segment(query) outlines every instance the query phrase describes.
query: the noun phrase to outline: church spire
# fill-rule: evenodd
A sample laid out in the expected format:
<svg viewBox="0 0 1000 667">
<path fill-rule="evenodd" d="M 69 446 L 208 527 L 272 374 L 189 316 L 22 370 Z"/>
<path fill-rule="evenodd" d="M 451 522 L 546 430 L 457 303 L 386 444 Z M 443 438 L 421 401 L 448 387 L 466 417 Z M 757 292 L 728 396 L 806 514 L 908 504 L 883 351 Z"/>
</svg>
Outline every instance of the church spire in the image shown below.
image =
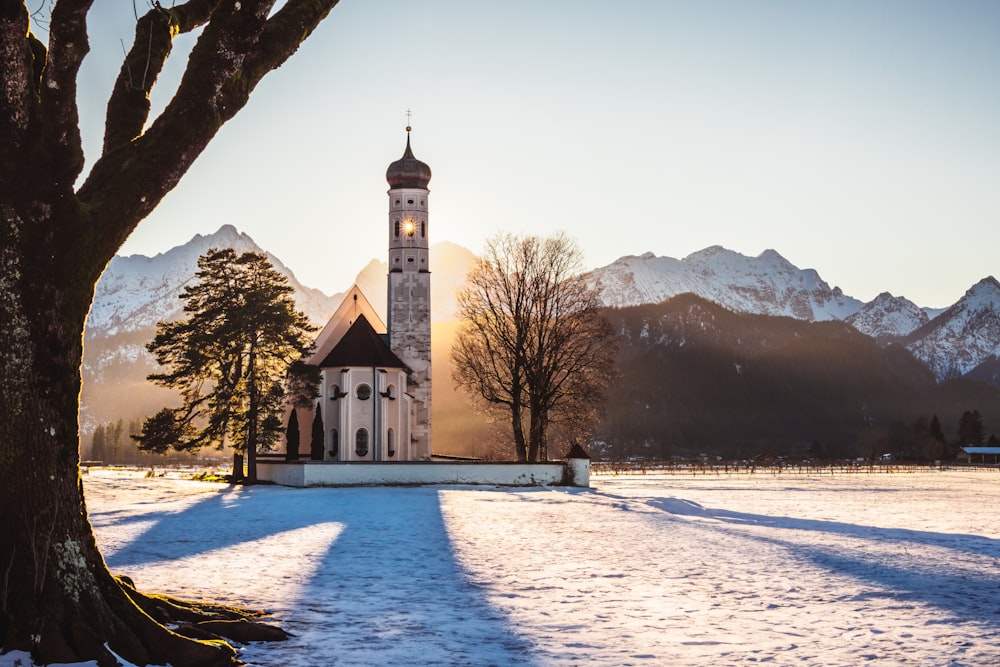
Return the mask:
<svg viewBox="0 0 1000 667">
<path fill-rule="evenodd" d="M 431 170 L 429 166 L 415 157 L 412 151 L 410 139 L 412 128 L 409 123 L 409 110 L 408 113 L 408 123 L 406 127 L 407 136 L 405 149 L 402 157 L 389 165 L 386 174 L 386 179 L 391 189 L 406 188 L 414 188 L 427 189 L 431 176 Z"/>
</svg>

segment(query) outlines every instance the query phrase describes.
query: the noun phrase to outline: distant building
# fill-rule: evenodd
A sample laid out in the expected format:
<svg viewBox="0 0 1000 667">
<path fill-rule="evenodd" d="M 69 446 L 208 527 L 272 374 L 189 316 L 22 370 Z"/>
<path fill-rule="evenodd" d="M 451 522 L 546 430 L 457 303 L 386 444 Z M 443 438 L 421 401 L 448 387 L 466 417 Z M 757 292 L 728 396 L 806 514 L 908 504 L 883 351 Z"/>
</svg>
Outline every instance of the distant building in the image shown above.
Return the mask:
<svg viewBox="0 0 1000 667">
<path fill-rule="evenodd" d="M 991 447 L 970 446 L 961 448 L 968 455 L 968 459 L 970 463 L 974 464 L 978 463 L 983 464 L 1000 464 L 1000 447 Z"/>
</svg>

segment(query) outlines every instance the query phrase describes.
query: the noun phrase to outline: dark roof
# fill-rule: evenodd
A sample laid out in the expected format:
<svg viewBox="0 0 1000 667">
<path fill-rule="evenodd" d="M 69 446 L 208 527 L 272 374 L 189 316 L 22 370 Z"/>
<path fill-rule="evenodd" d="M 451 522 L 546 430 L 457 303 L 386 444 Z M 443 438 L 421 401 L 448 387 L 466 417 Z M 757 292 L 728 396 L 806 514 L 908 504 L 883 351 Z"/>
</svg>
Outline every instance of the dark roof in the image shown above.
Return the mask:
<svg viewBox="0 0 1000 667">
<path fill-rule="evenodd" d="M 410 146 L 409 128 L 407 128 L 408 133 L 406 146 L 403 156 L 398 160 L 390 164 L 386 173 L 386 177 L 391 189 L 402 188 L 419 188 L 426 189 L 431 178 L 431 170 L 427 164 L 415 158 Z"/>
<path fill-rule="evenodd" d="M 330 352 L 319 364 L 320 368 L 357 366 L 372 367 L 378 366 L 394 368 L 406 368 L 405 364 L 394 354 L 380 335 L 376 333 L 364 315 L 359 315 L 357 319 Z"/>
</svg>

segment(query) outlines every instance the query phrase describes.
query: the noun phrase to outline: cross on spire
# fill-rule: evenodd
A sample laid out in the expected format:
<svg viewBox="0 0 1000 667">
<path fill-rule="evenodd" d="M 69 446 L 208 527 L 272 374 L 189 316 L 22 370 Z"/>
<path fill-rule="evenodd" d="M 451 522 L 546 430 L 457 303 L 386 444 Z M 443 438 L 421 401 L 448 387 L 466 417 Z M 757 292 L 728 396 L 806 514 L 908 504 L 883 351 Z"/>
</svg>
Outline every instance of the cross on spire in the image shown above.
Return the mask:
<svg viewBox="0 0 1000 667">
<path fill-rule="evenodd" d="M 405 113 L 407 118 L 406 131 L 409 133 L 411 130 L 411 125 L 410 121 L 412 113 L 412 111 L 408 108 Z"/>
</svg>

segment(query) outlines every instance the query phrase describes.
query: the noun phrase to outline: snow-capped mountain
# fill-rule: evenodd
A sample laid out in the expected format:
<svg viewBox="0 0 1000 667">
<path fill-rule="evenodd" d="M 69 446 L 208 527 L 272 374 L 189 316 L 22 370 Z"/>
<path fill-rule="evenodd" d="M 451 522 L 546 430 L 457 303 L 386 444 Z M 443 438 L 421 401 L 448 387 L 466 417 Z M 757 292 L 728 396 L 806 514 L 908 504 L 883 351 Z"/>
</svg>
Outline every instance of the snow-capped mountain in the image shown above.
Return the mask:
<svg viewBox="0 0 1000 667">
<path fill-rule="evenodd" d="M 930 319 L 926 311 L 904 297 L 896 297 L 884 291 L 871 301 L 865 304 L 855 313 L 844 320 L 860 331 L 883 343 L 907 335 L 927 323 Z"/>
<path fill-rule="evenodd" d="M 982 280 L 948 311 L 929 312 L 902 298 L 882 293 L 867 305 L 829 286 L 813 269 L 800 270 L 772 249 L 751 258 L 715 245 L 680 260 L 647 254 L 622 258 L 587 275 L 593 284 L 599 285 L 606 304 L 616 306 L 656 303 L 688 291 L 738 312 L 786 316 L 808 321 L 843 320 L 880 342 L 901 341 L 942 380 L 980 369 L 984 377 L 1000 376 L 987 366 L 1000 366 L 1000 285 L 993 277 Z M 180 316 L 183 303 L 178 294 L 195 277 L 198 257 L 213 247 L 231 247 L 240 252 L 263 251 L 249 236 L 226 224 L 213 234 L 196 236 L 188 243 L 152 257 L 138 255 L 114 257 L 98 284 L 87 328 L 84 362 L 83 423 L 85 431 L 102 421 L 141 416 L 161 407 L 166 397 L 144 379 L 157 368 L 145 349 L 159 321 Z M 455 292 L 475 260 L 474 254 L 452 243 L 436 243 L 431 252 L 433 321 L 455 320 Z M 275 256 L 267 254 L 274 267 L 289 278 L 298 308 L 322 325 L 341 301 L 341 294 L 329 296 L 299 283 L 292 272 Z M 358 273 L 356 281 L 378 312 L 385 313 L 385 262 L 373 259 Z"/>
<path fill-rule="evenodd" d="M 1000 356 L 1000 283 L 992 275 L 973 285 L 959 301 L 943 313 L 915 331 L 903 341 L 910 351 L 930 367 L 939 381 L 964 375 L 984 363 Z"/>
<path fill-rule="evenodd" d="M 832 288 L 812 269 L 798 269 L 773 249 L 752 258 L 716 245 L 680 259 L 658 257 L 651 253 L 620 258 L 610 265 L 589 273 L 592 284 L 599 285 L 605 304 L 618 307 L 658 302 L 679 294 L 691 292 L 738 312 L 784 316 L 810 321 L 843 320 L 862 308 L 862 302 L 846 295 L 837 287 Z"/>
<path fill-rule="evenodd" d="M 152 257 L 141 255 L 115 256 L 109 264 L 96 287 L 94 300 L 87 323 L 87 338 L 114 335 L 155 327 L 157 322 L 181 316 L 183 304 L 179 297 L 183 287 L 195 278 L 198 258 L 211 248 L 232 248 L 239 252 L 265 252 L 248 236 L 231 225 L 223 225 L 215 234 L 194 236 L 188 243 Z M 299 283 L 292 272 L 276 256 L 266 253 L 276 270 L 286 276 L 294 290 L 294 298 L 298 307 L 315 323 L 323 324 L 340 302 L 339 294 L 331 297 Z"/>
</svg>

